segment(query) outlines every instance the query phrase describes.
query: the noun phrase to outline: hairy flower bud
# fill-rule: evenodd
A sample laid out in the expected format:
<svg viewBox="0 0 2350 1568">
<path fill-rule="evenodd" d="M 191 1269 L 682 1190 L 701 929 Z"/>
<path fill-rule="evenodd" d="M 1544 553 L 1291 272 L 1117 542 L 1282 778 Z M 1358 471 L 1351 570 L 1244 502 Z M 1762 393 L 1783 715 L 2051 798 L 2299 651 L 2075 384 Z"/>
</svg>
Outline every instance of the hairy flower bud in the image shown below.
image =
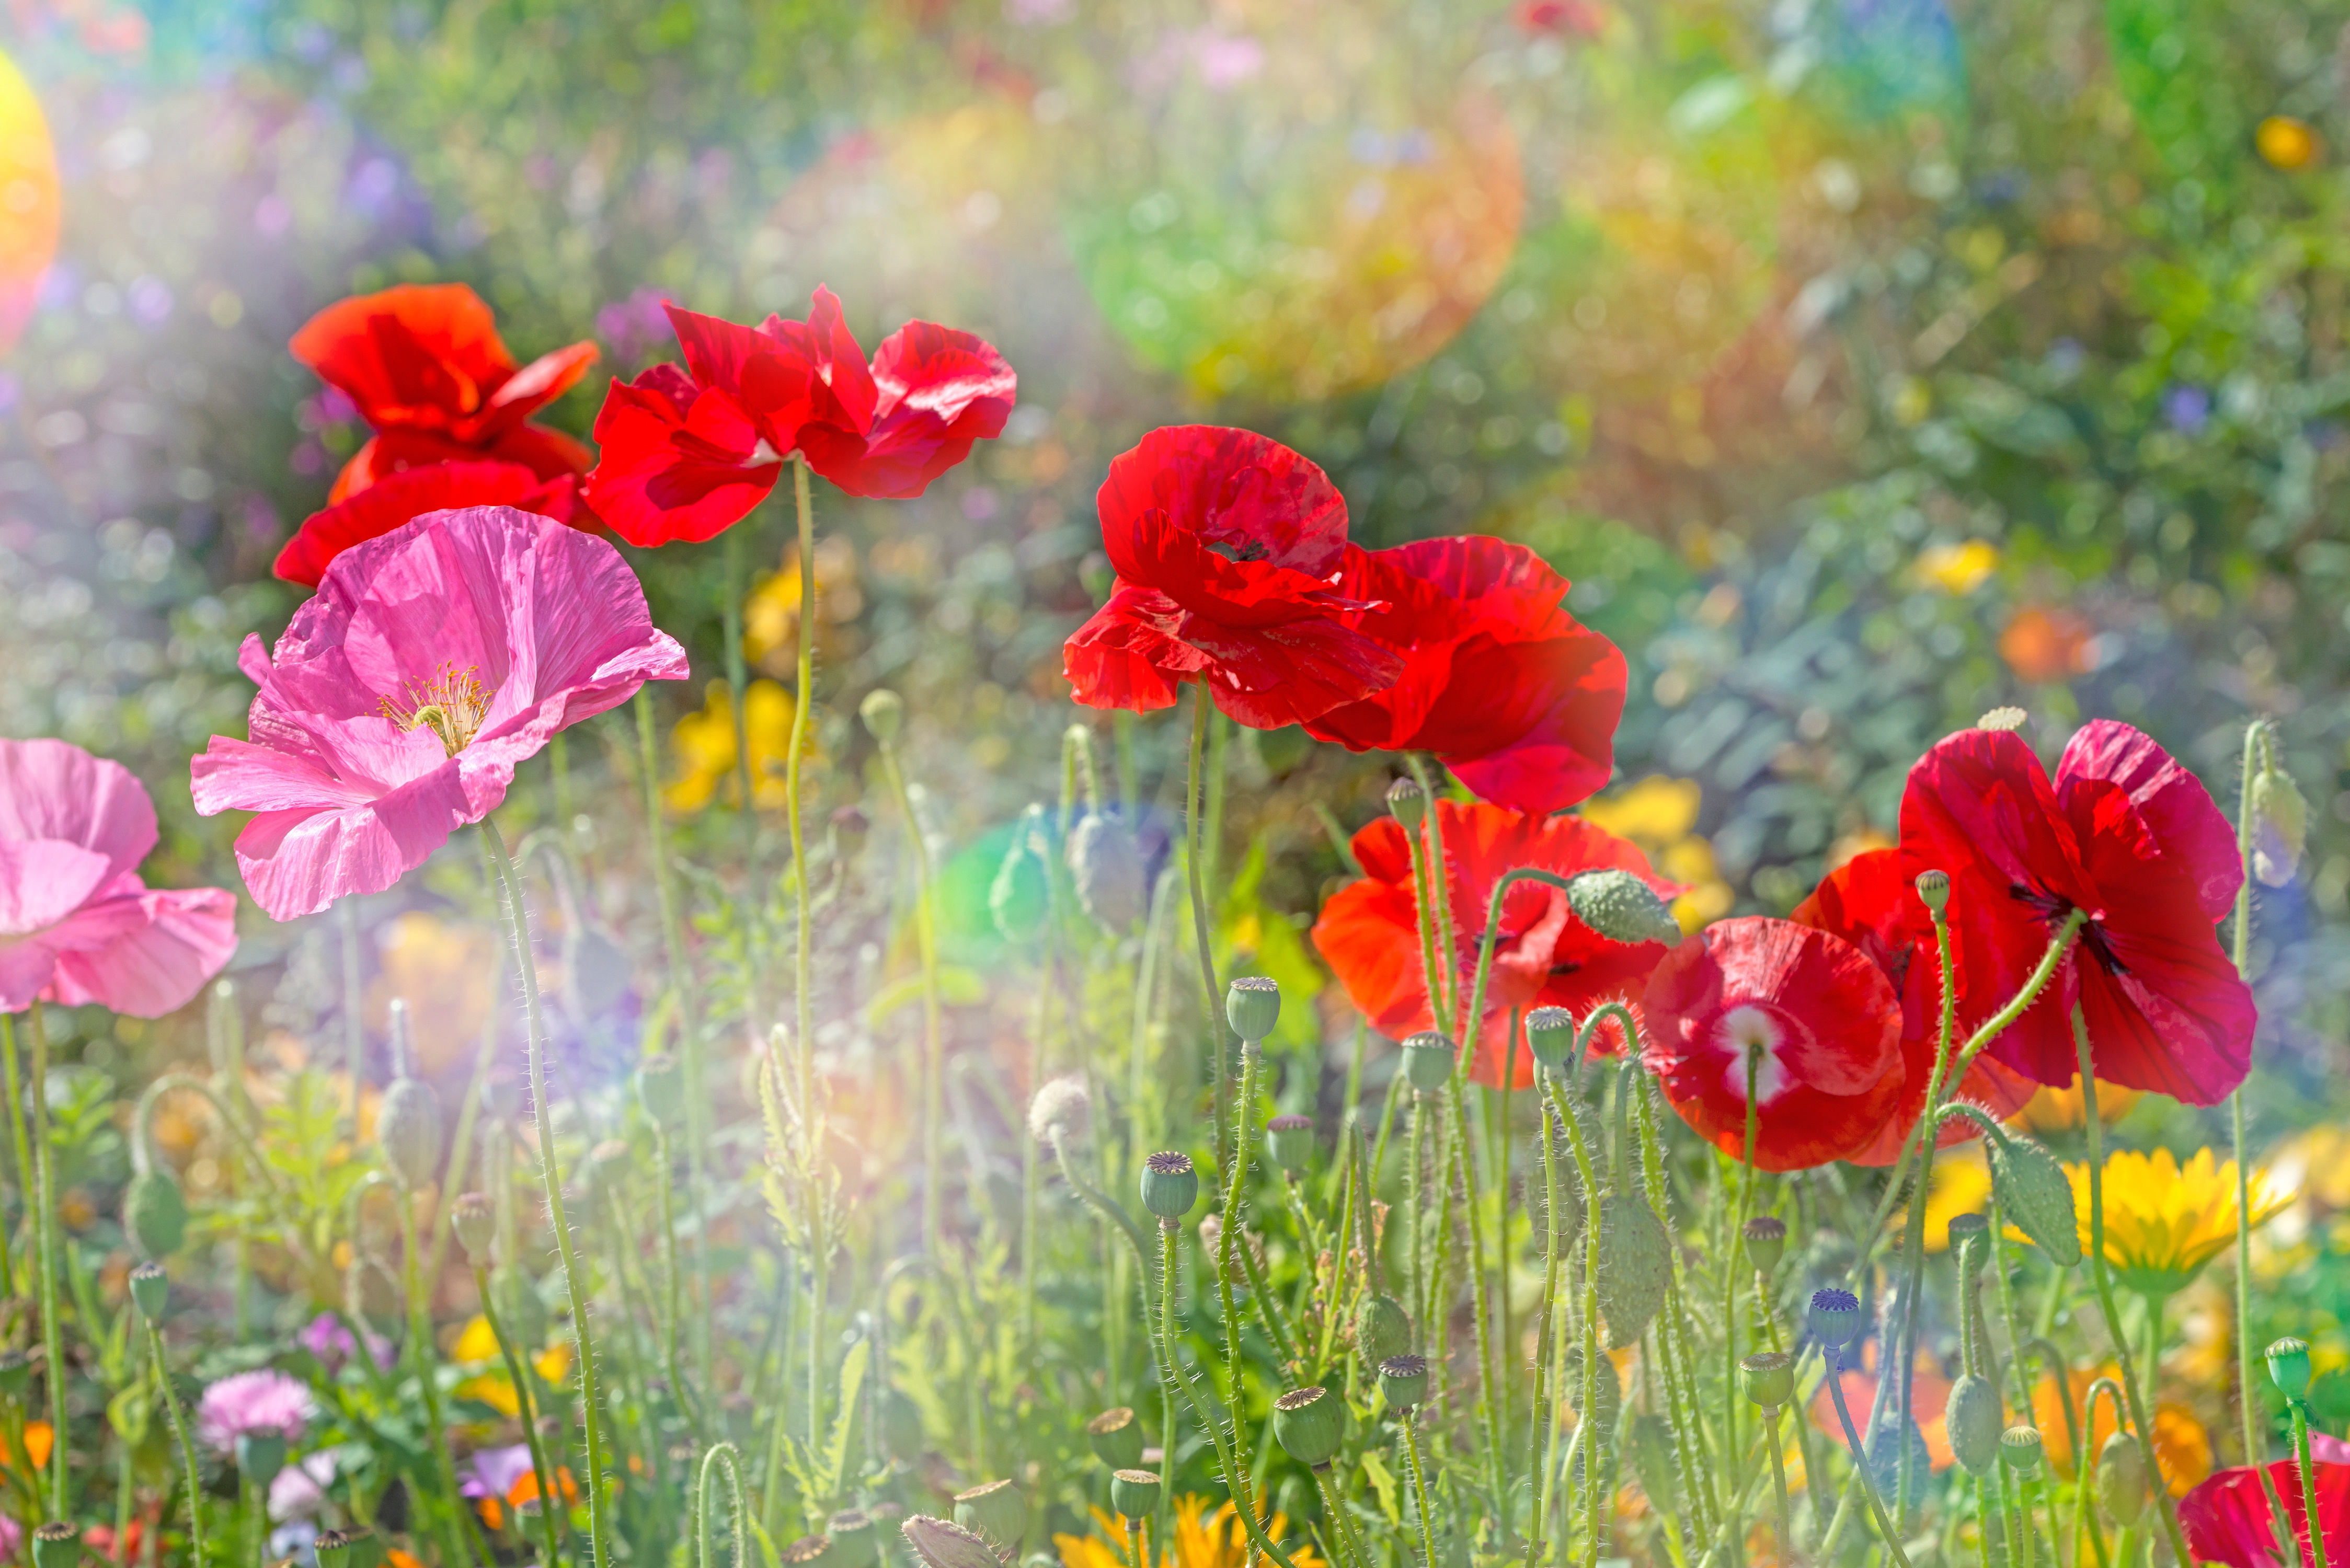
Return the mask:
<svg viewBox="0 0 2350 1568">
<path fill-rule="evenodd" d="M 1113 1471 L 1139 1465 L 1144 1447 L 1143 1433 L 1135 1409 L 1119 1406 L 1097 1414 L 1087 1422 L 1086 1429 L 1088 1444 L 1097 1459 Z"/>
<path fill-rule="evenodd" d="M 1386 794 L 1386 803 L 1390 813 L 1408 831 L 1416 834 L 1425 815 L 1427 802 L 1426 794 L 1415 779 L 1399 776 L 1389 786 Z"/>
<path fill-rule="evenodd" d="M 1430 1378 L 1430 1364 L 1424 1356 L 1407 1354 L 1388 1358 L 1378 1366 L 1378 1386 L 1385 1403 L 1392 1409 L 1408 1410 L 1426 1401 Z"/>
<path fill-rule="evenodd" d="M 902 731 L 905 709 L 902 698 L 893 691 L 884 688 L 877 688 L 866 695 L 859 706 L 860 718 L 868 733 L 886 750 L 892 748 Z"/>
<path fill-rule="evenodd" d="M 1115 815 L 1090 812 L 1079 821 L 1072 833 L 1066 854 L 1077 898 L 1088 915 L 1113 935 L 1124 935 L 1147 915 L 1149 905 L 1149 869 L 1139 836 Z"/>
<path fill-rule="evenodd" d="M 437 1172 L 442 1144 L 442 1108 L 437 1094 L 427 1081 L 404 1076 L 396 1080 L 387 1091 L 378 1110 L 377 1133 L 387 1163 L 403 1187 L 412 1189 L 429 1185 Z"/>
<path fill-rule="evenodd" d="M 1037 845 L 1046 836 L 1042 807 L 1032 804 L 1015 826 L 989 889 L 988 905 L 991 920 L 999 935 L 1007 942 L 1018 946 L 1029 942 L 1042 931 L 1048 908 L 1045 865 Z"/>
<path fill-rule="evenodd" d="M 1408 1083 L 1417 1092 L 1428 1095 L 1440 1091 L 1451 1080 L 1458 1053 L 1451 1039 L 1436 1031 L 1422 1031 L 1410 1035 L 1402 1042 L 1403 1063 Z"/>
<path fill-rule="evenodd" d="M 2259 881 L 2275 888 L 2288 885 L 2295 875 L 2306 846 L 2308 814 L 2307 802 L 2290 774 L 2265 765 L 2254 777 L 2248 805 L 2253 835 L 2253 871 Z"/>
<path fill-rule="evenodd" d="M 1569 905 L 1577 919 L 1603 937 L 1623 943 L 1659 942 L 1674 945 L 1683 935 L 1668 905 L 1639 877 L 1617 867 L 1586 871 L 1570 878 L 1565 890 Z"/>
<path fill-rule="evenodd" d="M 1149 1211 L 1163 1220 L 1180 1220 L 1196 1202 L 1200 1183 L 1191 1158 L 1177 1151 L 1162 1151 L 1145 1158 L 1140 1186 L 1141 1201 Z"/>
<path fill-rule="evenodd" d="M 1599 1210 L 1600 1267 L 1596 1284 L 1608 1349 L 1620 1349 L 1637 1343 L 1663 1304 L 1669 1281 L 1670 1241 L 1648 1199 L 1637 1191 L 1603 1192 Z"/>
<path fill-rule="evenodd" d="M 1016 1552 L 1026 1527 L 1027 1502 L 1010 1480 L 1000 1480 L 969 1489 L 953 1497 L 955 1521 L 990 1542 L 1004 1556 Z"/>
<path fill-rule="evenodd" d="M 2028 1236 L 2057 1268 L 2070 1268 L 2078 1264 L 2083 1257 L 2072 1186 L 2059 1160 L 2044 1146 L 2018 1133 L 1987 1138 L 1989 1162 L 1994 1191 L 2005 1217 Z"/>
<path fill-rule="evenodd" d="M 1162 1493 L 1161 1479 L 1157 1472 L 1128 1467 L 1114 1471 L 1111 1483 L 1111 1499 L 1114 1511 L 1130 1520 L 1146 1519 L 1156 1511 Z"/>
<path fill-rule="evenodd" d="M 2116 1431 L 2107 1436 L 2098 1452 L 2095 1480 L 2097 1499 L 2108 1516 L 2118 1524 L 2134 1524 L 2144 1513 L 2149 1498 L 2148 1482 L 2141 1453 L 2135 1439 Z"/>
<path fill-rule="evenodd" d="M 1315 1146 L 1314 1125 L 1311 1116 L 1296 1114 L 1284 1114 L 1272 1118 L 1265 1124 L 1265 1148 L 1267 1156 L 1277 1168 L 1293 1176 L 1303 1169 L 1310 1160 Z"/>
<path fill-rule="evenodd" d="M 1027 1114 L 1027 1127 L 1032 1138 L 1049 1147 L 1062 1141 L 1076 1143 L 1085 1138 L 1090 1125 L 1090 1095 L 1082 1077 L 1071 1074 L 1046 1081 L 1033 1096 Z"/>
<path fill-rule="evenodd" d="M 1963 1374 L 1953 1383 L 1946 1407 L 1946 1428 L 1954 1455 L 1970 1475 L 1985 1476 L 1998 1461 L 2004 1416 L 2001 1393 L 1993 1381 L 1975 1374 Z"/>
<path fill-rule="evenodd" d="M 1326 1387 L 1317 1386 L 1287 1391 L 1274 1399 L 1273 1422 L 1277 1441 L 1291 1458 L 1311 1469 L 1325 1469 L 1338 1450 L 1344 1438 L 1346 1418 L 1343 1401 Z"/>
<path fill-rule="evenodd" d="M 1524 1028 L 1531 1052 L 1536 1062 L 1547 1072 L 1555 1074 L 1565 1069 L 1572 1055 L 1577 1026 L 1572 1013 L 1561 1006 L 1544 1006 L 1533 1010 L 1525 1018 Z"/>
<path fill-rule="evenodd" d="M 1229 982 L 1226 1002 L 1227 1020 L 1235 1033 L 1247 1044 L 1255 1044 L 1270 1034 L 1278 1022 L 1281 1010 L 1281 994 L 1278 983 L 1266 976 L 1243 976 Z"/>
<path fill-rule="evenodd" d="M 124 1227 L 140 1254 L 151 1260 L 160 1260 L 177 1253 L 184 1240 L 188 1212 L 184 1198 L 176 1177 L 161 1165 L 154 1165 L 134 1175 L 124 1194 L 121 1215 Z"/>
<path fill-rule="evenodd" d="M 451 1206 L 451 1221 L 452 1230 L 472 1265 L 478 1268 L 486 1268 L 491 1262 L 495 1227 L 494 1210 L 488 1195 L 476 1191 L 469 1191 L 459 1196 Z"/>
</svg>

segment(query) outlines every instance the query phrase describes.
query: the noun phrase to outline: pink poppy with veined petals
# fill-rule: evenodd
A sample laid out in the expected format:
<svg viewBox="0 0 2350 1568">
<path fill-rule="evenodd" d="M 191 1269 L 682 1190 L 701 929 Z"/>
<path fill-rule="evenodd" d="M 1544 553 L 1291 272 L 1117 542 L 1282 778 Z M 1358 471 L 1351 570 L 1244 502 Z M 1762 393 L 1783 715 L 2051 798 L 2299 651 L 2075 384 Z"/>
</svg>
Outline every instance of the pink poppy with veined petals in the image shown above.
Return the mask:
<svg viewBox="0 0 2350 1568">
<path fill-rule="evenodd" d="M 281 921 L 316 911 L 347 894 L 382 891 L 422 861 L 459 826 L 479 821 L 501 803 L 517 767 L 557 731 L 625 701 L 648 680 L 685 678 L 684 651 L 650 622 L 641 587 L 609 544 L 548 518 L 499 506 L 432 513 L 338 554 L 270 656 L 248 637 L 239 664 L 259 688 L 249 714 L 250 740 L 216 736 L 191 767 L 198 812 L 255 811 L 235 843 L 240 867 L 258 904 Z"/>
<path fill-rule="evenodd" d="M 158 842 L 156 814 L 143 786 L 123 766 L 57 740 L 0 741 L 0 1012 L 20 1012 L 38 998 L 73 1006 L 94 1002 L 135 1016 L 158 1017 L 184 1004 L 225 963 L 235 949 L 234 895 L 221 888 L 148 889 L 136 868 Z"/>
</svg>

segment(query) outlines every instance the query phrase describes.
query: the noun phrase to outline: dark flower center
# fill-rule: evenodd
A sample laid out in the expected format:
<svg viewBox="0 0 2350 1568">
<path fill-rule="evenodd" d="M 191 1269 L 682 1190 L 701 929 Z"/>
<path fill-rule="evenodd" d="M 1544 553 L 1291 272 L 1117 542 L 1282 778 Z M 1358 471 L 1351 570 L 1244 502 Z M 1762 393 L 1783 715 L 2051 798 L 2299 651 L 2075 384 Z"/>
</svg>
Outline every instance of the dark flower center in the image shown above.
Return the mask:
<svg viewBox="0 0 2350 1568">
<path fill-rule="evenodd" d="M 1261 542 L 1250 538 L 1238 541 L 1212 540 L 1206 542 L 1206 548 L 1233 563 L 1252 562 L 1267 558 L 1270 554 L 1269 547 Z"/>
<path fill-rule="evenodd" d="M 2011 897 L 2029 907 L 2053 931 L 2077 908 L 2070 899 L 2015 883 L 2010 888 Z M 2080 927 L 2079 940 L 2109 976 L 2130 972 L 2114 950 L 2109 936 L 2099 919 L 2092 917 Z"/>
</svg>

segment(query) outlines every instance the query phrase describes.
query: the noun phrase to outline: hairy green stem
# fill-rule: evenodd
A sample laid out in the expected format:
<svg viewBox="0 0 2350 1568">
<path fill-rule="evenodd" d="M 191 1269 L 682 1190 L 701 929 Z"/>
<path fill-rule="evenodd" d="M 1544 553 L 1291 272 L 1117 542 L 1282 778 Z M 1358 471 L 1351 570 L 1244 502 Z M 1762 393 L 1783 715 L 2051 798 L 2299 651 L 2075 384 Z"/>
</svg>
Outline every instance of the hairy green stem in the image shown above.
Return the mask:
<svg viewBox="0 0 2350 1568">
<path fill-rule="evenodd" d="M 714 1476 L 722 1469 L 729 1490 L 732 1543 L 730 1568 L 750 1568 L 747 1549 L 747 1509 L 739 1467 L 740 1452 L 733 1441 L 721 1441 L 706 1451 L 700 1468 L 694 1502 L 694 1539 L 697 1550 L 697 1568 L 713 1568 L 710 1513 Z"/>
<path fill-rule="evenodd" d="M 1867 1453 L 1852 1419 L 1841 1386 L 1841 1354 L 1832 1358 L 1827 1383 L 1835 1410 L 1850 1447 L 1856 1475 L 1874 1520 L 1891 1557 L 1902 1568 L 1910 1568 L 1898 1532 L 1881 1501 L 1870 1473 Z M 1906 1444 L 1906 1433 L 1900 1440 Z"/>
<path fill-rule="evenodd" d="M 51 1461 L 51 1518 L 71 1521 L 68 1457 L 71 1441 L 65 1398 L 66 1364 L 57 1287 L 59 1244 L 57 1230 L 55 1180 L 46 1088 L 48 1044 L 43 1005 L 37 999 L 31 1005 L 27 1021 L 32 1038 L 29 1091 L 32 1109 L 38 1298 L 46 1359 L 45 1378 L 50 1405 L 53 1437 Z"/>
<path fill-rule="evenodd" d="M 1289 1555 L 1268 1536 L 1250 1498 L 1246 1467 L 1237 1464 L 1219 1416 L 1209 1407 L 1175 1358 L 1173 1327 L 1174 1282 L 1177 1270 L 1177 1224 L 1166 1220 L 1161 1226 L 1160 1279 L 1163 1303 L 1159 1317 L 1161 1377 L 1181 1393 L 1213 1445 L 1221 1472 L 1232 1494 L 1235 1511 L 1251 1542 L 1281 1568 L 1296 1568 Z M 1176 1445 L 1171 1413 L 1162 1442 L 1162 1482 L 1170 1472 Z M 1168 1491 L 1162 1483 L 1162 1500 Z"/>
<path fill-rule="evenodd" d="M 1400 1420 L 1422 1547 L 1424 1568 L 1437 1568 L 1438 1561 L 1434 1541 L 1431 1513 L 1413 1412 L 1408 1410 L 1402 1413 Z"/>
<path fill-rule="evenodd" d="M 469 1515 L 461 1494 L 434 1375 L 434 1358 L 430 1305 L 424 1295 L 421 1248 L 412 1192 L 402 1183 L 396 1185 L 395 1197 L 400 1215 L 403 1281 L 409 1316 L 410 1359 L 423 1404 L 434 1463 L 448 1513 L 448 1542 L 455 1563 L 470 1563 L 475 1561 Z"/>
<path fill-rule="evenodd" d="M 1227 1106 L 1226 1031 L 1215 967 L 1204 879 L 1202 813 L 1203 758 L 1211 702 L 1205 680 L 1194 683 L 1186 794 L 1186 870 L 1201 991 L 1204 1023 L 1211 1043 L 1211 1100 L 1219 1169 L 1231 1161 L 1232 1131 Z"/>
<path fill-rule="evenodd" d="M 186 1416 L 171 1377 L 160 1330 L 151 1320 L 147 1325 L 151 1357 L 161 1385 L 169 1418 L 180 1450 L 189 1511 L 191 1564 L 202 1565 L 205 1560 L 201 1476 Z"/>
<path fill-rule="evenodd" d="M 535 1391 L 525 1373 L 525 1365 L 493 1298 L 485 1268 L 475 1262 L 472 1272 L 481 1311 L 496 1342 L 504 1365 L 516 1393 L 518 1414 L 528 1449 L 537 1493 L 541 1568 L 553 1568 L 559 1555 L 553 1518 L 561 1504 L 554 1469 L 546 1460 L 539 1433 Z"/>
<path fill-rule="evenodd" d="M 2304 1517 L 2310 1523 L 2311 1549 L 2315 1568 L 2328 1568 L 2328 1556 L 2319 1511 L 2305 1400 L 2294 1399 L 2290 1405 L 2294 1456 L 2304 1508 Z"/>
</svg>

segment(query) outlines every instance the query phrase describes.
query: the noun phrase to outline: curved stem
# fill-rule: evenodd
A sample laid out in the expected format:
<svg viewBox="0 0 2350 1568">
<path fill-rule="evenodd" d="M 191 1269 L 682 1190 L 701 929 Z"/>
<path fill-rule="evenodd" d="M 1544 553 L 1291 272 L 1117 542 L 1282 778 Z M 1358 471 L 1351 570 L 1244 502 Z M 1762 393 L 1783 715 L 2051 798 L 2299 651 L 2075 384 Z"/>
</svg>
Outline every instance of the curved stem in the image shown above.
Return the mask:
<svg viewBox="0 0 2350 1568">
<path fill-rule="evenodd" d="M 151 1357 L 162 1390 L 168 1414 L 181 1453 L 189 1510 L 191 1563 L 200 1565 L 205 1561 L 201 1480 L 196 1457 L 185 1414 L 171 1377 L 160 1331 L 151 1321 L 147 1325 Z"/>
<path fill-rule="evenodd" d="M 729 1488 L 732 1543 L 730 1568 L 748 1568 L 746 1532 L 747 1511 L 739 1467 L 739 1450 L 732 1441 L 721 1441 L 706 1451 L 700 1468 L 694 1502 L 694 1538 L 698 1553 L 698 1568 L 712 1568 L 709 1513 L 714 1473 L 723 1469 Z"/>
<path fill-rule="evenodd" d="M 543 1568 L 552 1568 L 559 1556 L 553 1518 L 560 1501 L 554 1470 L 546 1459 L 538 1428 L 535 1392 L 526 1376 L 524 1365 L 494 1303 L 485 1269 L 475 1263 L 472 1271 L 482 1314 L 491 1330 L 516 1394 L 519 1417 L 524 1430 L 536 1485 L 540 1530 L 540 1558 Z"/>
<path fill-rule="evenodd" d="M 1841 1384 L 1841 1351 L 1832 1357 L 1826 1380 L 1837 1415 L 1851 1449 L 1857 1480 L 1891 1558 L 1903 1568 L 1910 1566 L 1898 1534 L 1880 1499 L 1869 1469 L 1868 1456 L 1852 1419 Z M 1898 1439 L 1907 1445 L 1906 1431 Z"/>
<path fill-rule="evenodd" d="M 1219 1168 L 1230 1160 L 1231 1130 L 1227 1105 L 1225 1024 L 1219 996 L 1203 876 L 1202 815 L 1203 759 L 1210 711 L 1210 691 L 1204 680 L 1193 683 L 1193 709 L 1186 794 L 1186 868 L 1202 994 L 1203 1017 L 1212 1045 L 1212 1106 Z"/>
</svg>

